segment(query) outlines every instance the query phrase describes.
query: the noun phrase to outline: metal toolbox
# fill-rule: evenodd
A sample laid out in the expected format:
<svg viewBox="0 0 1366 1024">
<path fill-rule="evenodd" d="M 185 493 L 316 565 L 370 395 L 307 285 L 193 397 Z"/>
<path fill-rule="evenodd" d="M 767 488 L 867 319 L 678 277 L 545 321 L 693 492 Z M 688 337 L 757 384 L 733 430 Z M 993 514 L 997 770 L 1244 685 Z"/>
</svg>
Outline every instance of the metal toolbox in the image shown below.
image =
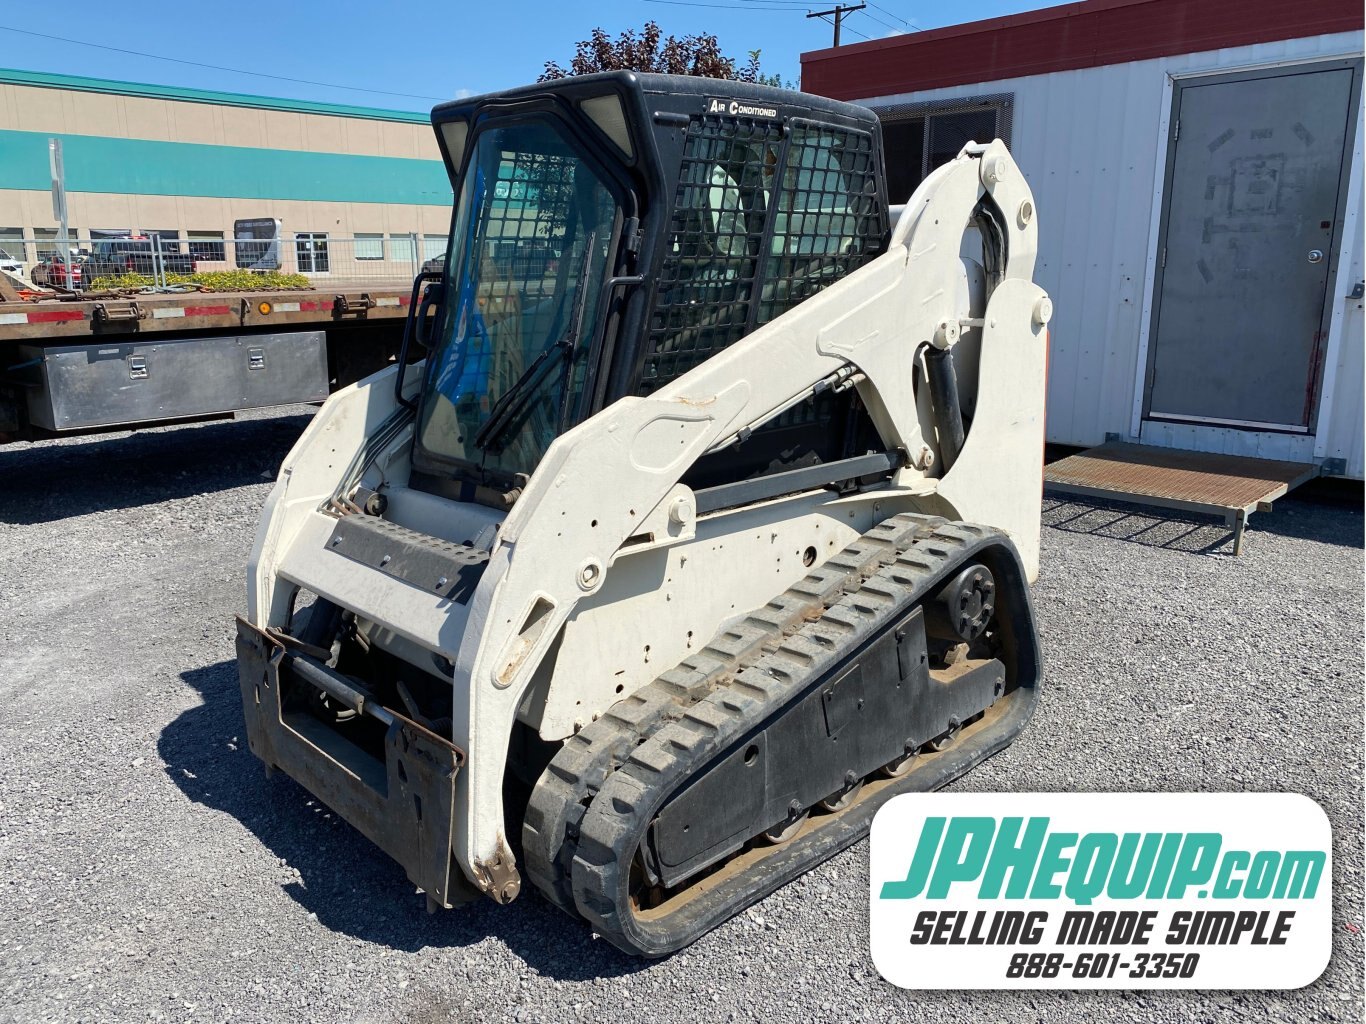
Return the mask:
<svg viewBox="0 0 1366 1024">
<path fill-rule="evenodd" d="M 30 422 L 51 430 L 70 430 L 169 420 L 281 405 L 322 401 L 327 397 L 329 380 L 325 331 L 155 340 L 107 341 L 81 345 L 21 346 L 22 359 L 34 362 L 33 386 L 27 389 Z"/>
</svg>

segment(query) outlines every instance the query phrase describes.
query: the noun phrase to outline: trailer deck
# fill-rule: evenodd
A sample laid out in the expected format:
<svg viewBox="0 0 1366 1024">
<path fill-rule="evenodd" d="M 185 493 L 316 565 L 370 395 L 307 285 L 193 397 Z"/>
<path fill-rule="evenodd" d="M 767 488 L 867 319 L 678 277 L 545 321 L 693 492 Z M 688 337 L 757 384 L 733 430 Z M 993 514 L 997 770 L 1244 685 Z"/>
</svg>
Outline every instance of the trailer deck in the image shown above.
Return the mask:
<svg viewBox="0 0 1366 1024">
<path fill-rule="evenodd" d="M 0 303 L 0 342 L 58 342 L 95 335 L 199 330 L 320 326 L 322 322 L 349 319 L 401 319 L 406 315 L 412 285 L 392 283 L 330 291 L 326 290 L 215 292 L 206 291 L 114 293 Z"/>
<path fill-rule="evenodd" d="M 330 392 L 377 371 L 397 358 L 412 294 L 410 283 L 357 281 L 327 288 L 232 291 L 115 291 L 20 298 L 12 288 L 0 303 L 0 444 L 38 437 L 219 416 L 246 409 L 323 401 Z"/>
</svg>

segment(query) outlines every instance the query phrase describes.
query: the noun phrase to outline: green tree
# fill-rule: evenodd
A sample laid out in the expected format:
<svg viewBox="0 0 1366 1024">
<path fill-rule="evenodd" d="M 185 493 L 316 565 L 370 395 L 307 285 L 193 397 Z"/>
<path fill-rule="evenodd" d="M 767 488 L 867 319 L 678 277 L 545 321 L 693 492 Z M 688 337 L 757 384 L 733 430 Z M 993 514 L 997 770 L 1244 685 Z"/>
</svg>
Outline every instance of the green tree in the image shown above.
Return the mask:
<svg viewBox="0 0 1366 1024">
<path fill-rule="evenodd" d="M 757 49 L 748 51 L 750 63 L 746 66 L 752 66 L 757 73 L 752 80 L 757 84 L 765 85 L 777 88 L 783 88 L 794 91 L 798 89 L 797 84 L 790 80 L 783 80 L 780 74 L 776 73 L 768 74 L 758 73 L 761 51 Z"/>
<path fill-rule="evenodd" d="M 749 51 L 747 61 L 742 65 L 723 54 L 717 36 L 710 34 L 696 34 L 679 37 L 672 35 L 665 37 L 657 23 L 649 21 L 640 32 L 627 29 L 614 38 L 601 28 L 595 28 L 589 39 L 580 41 L 567 69 L 555 61 L 547 61 L 539 80 L 544 81 L 608 71 L 626 70 L 696 76 L 778 85 L 778 76 L 762 76 L 760 69 L 760 50 Z"/>
</svg>

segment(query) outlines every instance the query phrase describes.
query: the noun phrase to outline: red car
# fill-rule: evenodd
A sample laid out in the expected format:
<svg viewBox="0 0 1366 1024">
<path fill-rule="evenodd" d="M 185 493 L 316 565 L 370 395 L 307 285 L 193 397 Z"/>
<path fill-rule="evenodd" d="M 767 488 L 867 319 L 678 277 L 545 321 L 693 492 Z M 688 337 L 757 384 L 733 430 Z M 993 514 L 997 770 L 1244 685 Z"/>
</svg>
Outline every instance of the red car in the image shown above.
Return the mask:
<svg viewBox="0 0 1366 1024">
<path fill-rule="evenodd" d="M 80 290 L 82 286 L 82 268 L 79 263 L 73 263 L 68 274 L 68 266 L 59 254 L 51 254 L 43 257 L 41 261 L 35 265 L 29 276 L 31 281 L 36 285 L 71 290 Z"/>
</svg>

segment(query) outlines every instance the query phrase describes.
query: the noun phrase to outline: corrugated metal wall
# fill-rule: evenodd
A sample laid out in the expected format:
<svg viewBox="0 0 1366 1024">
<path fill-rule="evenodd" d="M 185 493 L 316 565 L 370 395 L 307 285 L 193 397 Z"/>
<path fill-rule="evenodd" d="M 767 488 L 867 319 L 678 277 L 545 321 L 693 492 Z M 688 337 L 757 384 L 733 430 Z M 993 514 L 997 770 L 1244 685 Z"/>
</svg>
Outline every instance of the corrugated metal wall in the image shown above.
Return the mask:
<svg viewBox="0 0 1366 1024">
<path fill-rule="evenodd" d="M 1040 221 L 1040 257 L 1035 279 L 1054 297 L 1048 397 L 1048 439 L 1058 443 L 1091 445 L 1103 441 L 1107 432 L 1129 436 L 1133 411 L 1150 255 L 1155 245 L 1157 213 L 1153 200 L 1163 172 L 1158 160 L 1165 141 L 1158 133 L 1168 114 L 1167 76 L 1361 53 L 1361 34 L 1343 33 L 1123 64 L 860 100 L 873 107 L 1013 92 L 1012 151 L 1035 192 Z M 1348 459 L 1348 476 L 1363 477 L 1362 422 L 1362 315 L 1352 302 L 1343 322 L 1326 456 Z M 1312 439 L 1211 428 L 1177 427 L 1165 438 L 1145 430 L 1144 441 L 1281 458 L 1313 456 Z M 1343 295 L 1361 275 L 1361 226 L 1357 218 L 1354 268 L 1338 275 L 1337 295 Z"/>
</svg>

